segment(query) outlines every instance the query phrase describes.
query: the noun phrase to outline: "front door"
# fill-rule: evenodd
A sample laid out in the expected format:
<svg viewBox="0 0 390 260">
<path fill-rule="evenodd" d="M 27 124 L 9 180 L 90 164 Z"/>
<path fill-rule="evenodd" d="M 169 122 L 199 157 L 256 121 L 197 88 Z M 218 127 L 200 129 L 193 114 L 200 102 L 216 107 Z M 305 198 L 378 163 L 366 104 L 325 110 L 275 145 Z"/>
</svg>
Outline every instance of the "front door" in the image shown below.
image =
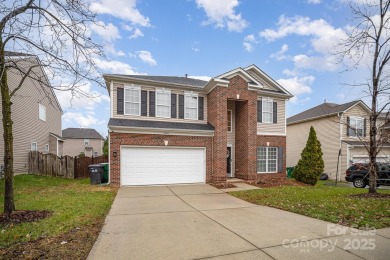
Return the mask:
<svg viewBox="0 0 390 260">
<path fill-rule="evenodd" d="M 227 147 L 227 175 L 228 177 L 232 177 L 231 167 L 232 155 L 231 156 L 232 147 Z"/>
</svg>

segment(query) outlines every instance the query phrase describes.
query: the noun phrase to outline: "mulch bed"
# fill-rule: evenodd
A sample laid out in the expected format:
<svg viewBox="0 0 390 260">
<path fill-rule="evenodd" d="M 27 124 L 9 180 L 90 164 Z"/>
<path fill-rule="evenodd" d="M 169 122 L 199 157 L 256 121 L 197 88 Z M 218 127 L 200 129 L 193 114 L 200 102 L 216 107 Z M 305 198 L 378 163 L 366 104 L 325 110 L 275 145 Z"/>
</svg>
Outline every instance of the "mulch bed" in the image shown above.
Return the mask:
<svg viewBox="0 0 390 260">
<path fill-rule="evenodd" d="M 16 211 L 12 212 L 10 220 L 7 220 L 5 214 L 1 214 L 0 217 L 0 226 L 15 225 L 20 224 L 26 222 L 32 222 L 49 217 L 53 214 L 51 213 L 53 212 L 44 210 L 45 211 L 38 211 L 18 210 L 20 211 Z"/>
<path fill-rule="evenodd" d="M 212 183 L 211 185 L 216 188 L 221 189 L 234 188 L 238 187 L 232 183 L 224 182 L 220 182 L 222 183 Z"/>
<path fill-rule="evenodd" d="M 86 259 L 94 243 L 98 236 L 104 221 L 102 220 L 92 224 L 76 228 L 68 232 L 55 237 L 42 237 L 37 240 L 26 242 L 16 244 L 6 248 L 0 248 L 0 259 L 4 259 L 8 260 L 15 259 Z"/>
<path fill-rule="evenodd" d="M 359 194 L 349 195 L 349 197 L 356 198 L 361 198 L 365 199 L 369 198 L 378 199 L 390 199 L 390 194 L 376 193 L 362 193 L 364 194 Z"/>
<path fill-rule="evenodd" d="M 248 184 L 259 187 L 264 188 L 276 187 L 287 186 L 309 186 L 306 184 L 302 183 L 295 180 L 286 178 L 285 175 L 278 176 L 274 175 L 275 176 L 268 176 L 260 177 L 260 179 L 252 181 L 247 181 Z"/>
</svg>

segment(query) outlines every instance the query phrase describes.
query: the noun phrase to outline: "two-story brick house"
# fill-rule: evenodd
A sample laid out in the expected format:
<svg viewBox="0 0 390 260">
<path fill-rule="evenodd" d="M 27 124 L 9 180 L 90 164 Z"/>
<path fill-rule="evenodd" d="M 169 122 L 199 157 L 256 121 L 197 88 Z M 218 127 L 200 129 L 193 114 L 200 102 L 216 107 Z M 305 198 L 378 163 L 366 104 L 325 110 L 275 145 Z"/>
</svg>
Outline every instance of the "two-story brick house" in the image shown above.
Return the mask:
<svg viewBox="0 0 390 260">
<path fill-rule="evenodd" d="M 109 122 L 110 182 L 114 185 L 138 185 L 184 183 L 200 183 L 218 181 L 225 181 L 229 176 L 253 181 L 261 174 L 274 173 L 285 174 L 286 128 L 285 112 L 286 102 L 292 95 L 256 66 L 253 65 L 245 68 L 238 68 L 206 81 L 183 77 L 130 75 L 106 74 L 104 76 L 111 99 L 111 117 Z"/>
<path fill-rule="evenodd" d="M 62 155 L 63 140 L 61 136 L 61 122 L 62 110 L 54 92 L 50 84 L 44 71 L 40 65 L 40 62 L 37 56 L 22 53 L 10 52 L 5 51 L 6 61 L 14 67 L 7 70 L 8 82 L 10 91 L 13 91 L 22 81 L 24 74 L 31 68 L 30 76 L 25 79 L 22 86 L 11 99 L 12 103 L 11 109 L 12 113 L 14 145 L 14 169 L 15 173 L 26 173 L 28 170 L 28 159 L 29 151 L 39 151 L 45 153 L 51 153 L 60 156 Z M 1 123 L 0 130 L 0 168 L 3 164 L 4 152 L 3 128 Z M 2 108 L 0 105 L 0 115 Z"/>
<path fill-rule="evenodd" d="M 287 166 L 295 166 L 299 161 L 301 152 L 305 146 L 309 134 L 310 126 L 314 127 L 316 131 L 318 140 L 321 142 L 322 146 L 324 165 L 324 172 L 328 174 L 331 179 L 335 179 L 337 172 L 339 180 L 344 180 L 346 169 L 354 163 L 361 163 L 368 162 L 369 157 L 366 146 L 368 145 L 369 137 L 369 119 L 370 109 L 363 101 L 358 100 L 342 104 L 324 103 L 287 118 Z M 377 162 L 390 162 L 390 144 L 386 142 L 381 145 L 381 150 L 377 157 Z M 377 120 L 379 131 L 389 134 L 387 127 L 389 120 L 388 114 L 382 113 Z"/>
</svg>

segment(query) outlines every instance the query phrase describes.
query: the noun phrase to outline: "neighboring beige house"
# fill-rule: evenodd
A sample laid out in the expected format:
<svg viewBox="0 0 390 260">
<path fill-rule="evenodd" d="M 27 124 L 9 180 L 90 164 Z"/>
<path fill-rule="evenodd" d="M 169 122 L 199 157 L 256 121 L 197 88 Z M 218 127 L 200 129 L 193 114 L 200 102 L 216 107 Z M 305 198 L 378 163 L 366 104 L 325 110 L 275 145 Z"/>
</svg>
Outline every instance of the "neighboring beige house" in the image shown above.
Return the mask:
<svg viewBox="0 0 390 260">
<path fill-rule="evenodd" d="M 325 165 L 324 172 L 328 174 L 332 179 L 336 179 L 337 165 L 339 158 L 339 179 L 344 180 L 346 169 L 352 164 L 358 162 L 368 162 L 368 153 L 365 147 L 369 138 L 369 116 L 370 110 L 364 102 L 359 100 L 343 104 L 325 103 L 309 109 L 291 117 L 287 118 L 287 166 L 295 166 L 300 158 L 300 154 L 306 144 L 311 125 L 315 128 L 318 138 L 322 145 L 323 157 Z M 377 158 L 377 162 L 390 162 L 390 144 L 385 144 Z M 382 114 L 378 121 L 378 125 L 382 131 L 389 131 L 386 127 L 389 122 L 389 118 Z M 338 155 L 341 148 L 341 156 Z"/>
<path fill-rule="evenodd" d="M 94 129 L 84 128 L 67 128 L 62 131 L 62 136 L 65 140 L 63 150 L 64 155 L 73 156 L 77 156 L 83 153 L 85 156 L 92 157 L 101 156 L 102 154 L 104 140 L 102 136 Z"/>
<path fill-rule="evenodd" d="M 51 88 L 45 73 L 39 65 L 39 59 L 35 56 L 21 53 L 9 52 L 5 52 L 6 58 L 9 63 L 13 63 L 19 69 L 8 69 L 7 73 L 9 86 L 11 91 L 17 87 L 22 80 L 23 74 L 27 72 L 29 68 L 35 66 L 30 73 L 31 76 L 24 81 L 23 85 L 12 98 L 12 114 L 13 126 L 14 148 L 14 169 L 15 173 L 26 173 L 28 170 L 28 157 L 29 151 L 34 150 L 46 153 L 52 153 L 61 156 L 62 154 L 61 121 L 62 111 L 52 88 Z M 4 152 L 3 129 L 1 122 L 0 131 L 0 169 L 3 165 Z M 0 105 L 0 115 L 2 108 Z"/>
</svg>

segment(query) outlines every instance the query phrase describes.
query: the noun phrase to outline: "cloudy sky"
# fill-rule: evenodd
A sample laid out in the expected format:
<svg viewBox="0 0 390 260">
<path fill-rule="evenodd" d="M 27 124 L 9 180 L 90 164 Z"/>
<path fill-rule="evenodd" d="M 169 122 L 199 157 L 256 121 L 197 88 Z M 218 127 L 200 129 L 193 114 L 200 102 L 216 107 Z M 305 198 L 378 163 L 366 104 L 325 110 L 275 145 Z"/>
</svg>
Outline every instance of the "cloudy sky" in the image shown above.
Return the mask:
<svg viewBox="0 0 390 260">
<path fill-rule="evenodd" d="M 91 26 L 92 36 L 94 40 L 105 44 L 105 51 L 109 60 L 98 60 L 98 66 L 106 73 L 161 75 L 185 76 L 185 74 L 204 79 L 208 79 L 235 68 L 255 64 L 296 96 L 288 102 L 287 116 L 291 116 L 304 110 L 317 105 L 325 101 L 340 103 L 362 98 L 361 92 L 349 86 L 355 82 L 356 78 L 364 76 L 364 70 L 349 72 L 345 72 L 345 67 L 337 62 L 332 53 L 337 42 L 344 37 L 353 24 L 348 7 L 343 0 L 171 0 L 167 1 L 147 0 L 98 0 L 92 2 L 92 9 L 99 14 L 98 18 L 100 26 Z M 91 127 L 106 135 L 109 116 L 109 100 L 107 91 L 92 85 L 86 85 L 83 90 L 100 96 L 94 99 L 76 99 L 69 103 L 70 97 L 65 93 L 59 93 L 59 99 L 64 110 L 63 127 Z"/>
</svg>

